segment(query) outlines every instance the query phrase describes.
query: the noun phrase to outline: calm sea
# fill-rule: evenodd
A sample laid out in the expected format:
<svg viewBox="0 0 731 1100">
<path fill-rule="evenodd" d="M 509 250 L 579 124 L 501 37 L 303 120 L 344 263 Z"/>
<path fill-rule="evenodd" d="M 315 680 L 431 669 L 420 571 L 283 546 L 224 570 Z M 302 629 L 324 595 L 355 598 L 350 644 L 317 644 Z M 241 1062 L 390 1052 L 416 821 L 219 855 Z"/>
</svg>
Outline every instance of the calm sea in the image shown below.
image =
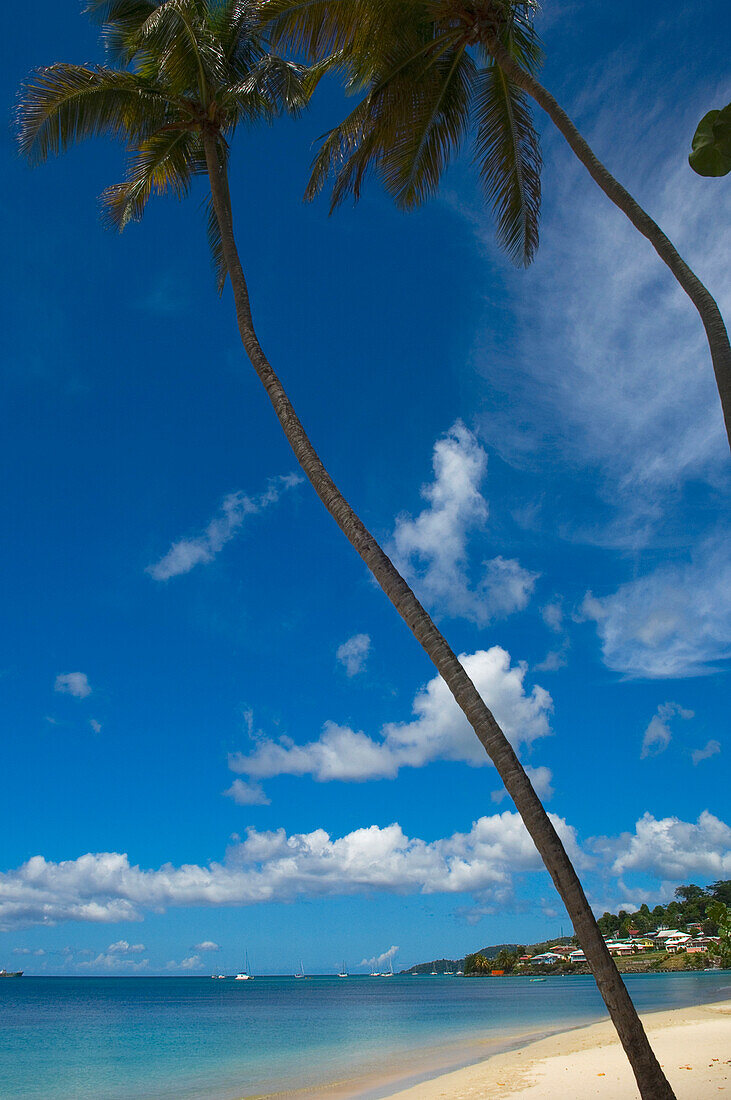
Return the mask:
<svg viewBox="0 0 731 1100">
<path fill-rule="evenodd" d="M 209 978 L 27 978 L 0 980 L 0 1096 L 5 1100 L 34 1097 L 52 1100 L 230 1100 L 305 1088 L 311 1099 L 332 1082 L 351 1082 L 340 1095 L 379 1097 L 425 1073 L 474 1061 L 527 1035 L 543 1034 L 600 1019 L 604 1014 L 592 978 L 552 978 L 536 983 L 521 979 L 473 979 L 411 976 L 390 978 L 257 978 L 252 982 L 214 981 Z M 686 1006 L 731 998 L 731 972 L 628 976 L 627 985 L 640 1011 Z"/>
</svg>

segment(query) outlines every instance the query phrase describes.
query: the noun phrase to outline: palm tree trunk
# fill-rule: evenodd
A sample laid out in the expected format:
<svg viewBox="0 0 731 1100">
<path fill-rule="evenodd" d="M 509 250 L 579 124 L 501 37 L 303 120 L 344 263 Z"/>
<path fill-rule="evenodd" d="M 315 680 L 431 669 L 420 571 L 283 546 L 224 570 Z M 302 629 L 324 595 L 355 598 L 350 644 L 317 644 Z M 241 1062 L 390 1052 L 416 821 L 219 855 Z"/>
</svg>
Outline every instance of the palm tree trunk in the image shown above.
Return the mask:
<svg viewBox="0 0 731 1100">
<path fill-rule="evenodd" d="M 696 307 L 705 329 L 709 346 L 728 439 L 731 448 L 731 346 L 722 315 L 714 298 L 679 254 L 672 243 L 655 222 L 598 159 L 571 119 L 550 93 L 529 73 L 519 66 L 497 40 L 490 39 L 486 47 L 512 82 L 529 94 L 548 115 L 575 154 L 604 193 L 627 217 L 643 236 L 647 238 Z"/>
<path fill-rule="evenodd" d="M 280 423 L 296 457 L 321 500 L 433 662 L 488 753 L 517 808 L 561 896 L 633 1068 L 643 1100 L 674 1100 L 673 1094 L 650 1047 L 637 1013 L 599 930 L 576 873 L 558 835 L 511 746 L 451 648 L 396 568 L 341 494 L 321 462 L 293 408 L 280 381 L 263 352 L 254 329 L 247 286 L 236 247 L 226 169 L 218 154 L 216 134 L 210 129 L 204 133 L 205 152 L 214 208 L 218 219 L 224 255 L 233 292 L 239 329 L 243 346 L 270 399 Z"/>
</svg>

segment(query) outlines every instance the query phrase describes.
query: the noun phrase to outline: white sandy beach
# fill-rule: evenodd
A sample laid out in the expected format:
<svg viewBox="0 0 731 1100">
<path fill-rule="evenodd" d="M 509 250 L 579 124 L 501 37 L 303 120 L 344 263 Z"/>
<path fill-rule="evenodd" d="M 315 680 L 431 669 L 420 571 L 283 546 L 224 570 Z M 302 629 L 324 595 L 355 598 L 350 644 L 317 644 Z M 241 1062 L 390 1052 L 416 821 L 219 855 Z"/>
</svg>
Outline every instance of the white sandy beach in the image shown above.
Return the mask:
<svg viewBox="0 0 731 1100">
<path fill-rule="evenodd" d="M 496 1055 L 478 1064 L 443 1075 L 392 1095 L 391 1100 L 488 1100 L 494 1097 L 533 1100 L 586 1100 L 597 1097 L 607 1100 L 639 1100 L 639 1094 L 627 1061 L 611 1024 L 603 1022 L 547 1038 L 508 1053 Z M 731 1098 L 731 1000 L 723 1002 L 644 1015 L 643 1020 L 654 1050 L 679 1100 L 705 1100 L 727 1093 Z"/>
</svg>

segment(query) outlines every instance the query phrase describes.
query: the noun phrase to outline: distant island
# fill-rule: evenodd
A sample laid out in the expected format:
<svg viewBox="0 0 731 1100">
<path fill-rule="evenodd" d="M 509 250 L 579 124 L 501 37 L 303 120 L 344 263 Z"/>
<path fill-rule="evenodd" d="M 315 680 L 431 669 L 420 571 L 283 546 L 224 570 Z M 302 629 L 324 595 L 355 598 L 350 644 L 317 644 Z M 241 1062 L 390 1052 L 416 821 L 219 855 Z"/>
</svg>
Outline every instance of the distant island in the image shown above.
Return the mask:
<svg viewBox="0 0 731 1100">
<path fill-rule="evenodd" d="M 677 887 L 674 899 L 665 905 L 657 905 L 651 910 L 646 903 L 633 913 L 621 910 L 616 914 L 605 912 L 597 922 L 620 972 L 638 972 L 695 970 L 731 966 L 731 879 L 718 881 L 705 888 L 692 884 Z M 556 937 L 533 945 L 506 943 L 484 947 L 462 958 L 452 959 L 443 958 L 417 964 L 399 972 L 404 975 L 440 974 L 445 975 L 463 973 L 465 977 L 542 976 L 549 974 L 589 974 L 589 967 L 575 937 Z"/>
</svg>

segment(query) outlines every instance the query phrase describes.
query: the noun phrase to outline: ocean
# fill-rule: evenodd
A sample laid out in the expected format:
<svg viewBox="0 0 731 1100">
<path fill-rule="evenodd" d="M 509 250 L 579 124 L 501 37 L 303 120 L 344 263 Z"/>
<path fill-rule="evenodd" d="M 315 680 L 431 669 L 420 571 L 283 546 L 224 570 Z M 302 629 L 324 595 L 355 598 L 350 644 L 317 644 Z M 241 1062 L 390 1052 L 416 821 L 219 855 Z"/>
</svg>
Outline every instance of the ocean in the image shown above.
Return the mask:
<svg viewBox="0 0 731 1100">
<path fill-rule="evenodd" d="M 606 1016 L 592 978 L 576 976 L 533 982 L 520 978 L 466 979 L 455 976 L 373 978 L 361 977 L 259 978 L 249 982 L 215 981 L 207 977 L 24 978 L 0 980 L 0 1096 L 5 1100 L 237 1100 L 305 1090 L 310 1100 L 321 1095 L 376 1099 L 428 1075 L 468 1063 L 531 1038 L 598 1020 Z M 731 972 L 627 975 L 627 986 L 639 1011 L 674 1008 L 731 998 Z"/>
</svg>

